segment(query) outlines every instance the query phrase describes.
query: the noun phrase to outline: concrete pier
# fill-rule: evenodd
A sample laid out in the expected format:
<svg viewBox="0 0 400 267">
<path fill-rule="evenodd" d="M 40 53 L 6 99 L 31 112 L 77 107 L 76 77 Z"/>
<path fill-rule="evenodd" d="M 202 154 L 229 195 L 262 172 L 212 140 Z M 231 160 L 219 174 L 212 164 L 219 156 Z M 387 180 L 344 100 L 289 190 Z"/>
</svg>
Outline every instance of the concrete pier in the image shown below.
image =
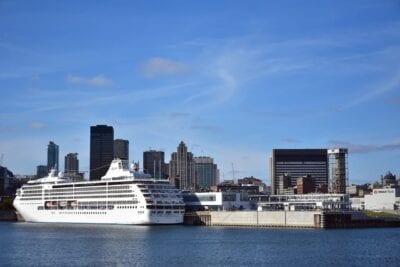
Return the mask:
<svg viewBox="0 0 400 267">
<path fill-rule="evenodd" d="M 189 225 L 222 226 L 260 227 L 281 227 L 304 228 L 352 228 L 375 227 L 400 227 L 400 218 L 396 219 L 390 218 L 372 218 L 365 216 L 362 212 L 346 211 L 284 211 L 205 211 L 201 212 L 194 212 L 185 214 L 184 224 Z"/>
</svg>

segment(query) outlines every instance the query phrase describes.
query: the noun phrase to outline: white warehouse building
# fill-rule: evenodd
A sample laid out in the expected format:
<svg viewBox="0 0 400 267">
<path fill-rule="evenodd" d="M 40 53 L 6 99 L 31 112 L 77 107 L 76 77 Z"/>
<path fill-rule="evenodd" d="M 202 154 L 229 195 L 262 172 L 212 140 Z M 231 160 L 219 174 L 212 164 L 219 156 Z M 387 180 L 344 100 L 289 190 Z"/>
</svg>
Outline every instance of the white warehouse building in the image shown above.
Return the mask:
<svg viewBox="0 0 400 267">
<path fill-rule="evenodd" d="M 372 194 L 364 196 L 365 208 L 367 210 L 396 210 L 400 209 L 400 191 L 399 189 L 391 188 L 386 188 L 382 189 L 373 189 L 373 190 Z"/>
</svg>

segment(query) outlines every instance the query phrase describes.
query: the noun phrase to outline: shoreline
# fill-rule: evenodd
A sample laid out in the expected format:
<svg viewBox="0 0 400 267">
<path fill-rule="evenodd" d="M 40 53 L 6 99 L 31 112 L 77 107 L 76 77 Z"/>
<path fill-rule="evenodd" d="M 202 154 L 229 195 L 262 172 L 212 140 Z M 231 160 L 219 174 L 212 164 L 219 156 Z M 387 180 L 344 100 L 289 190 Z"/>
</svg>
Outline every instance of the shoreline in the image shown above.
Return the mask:
<svg viewBox="0 0 400 267">
<path fill-rule="evenodd" d="M 391 218 L 379 216 L 369 217 L 362 212 L 354 211 L 328 212 L 320 211 L 233 211 L 235 212 L 223 211 L 214 212 L 206 211 L 200 212 L 185 212 L 183 226 L 229 227 L 260 228 L 280 228 L 303 229 L 315 229 L 362 228 L 385 228 L 400 227 L 400 216 Z M 15 210 L 0 210 L 0 221 L 17 222 L 21 222 L 24 220 L 18 216 Z"/>
</svg>

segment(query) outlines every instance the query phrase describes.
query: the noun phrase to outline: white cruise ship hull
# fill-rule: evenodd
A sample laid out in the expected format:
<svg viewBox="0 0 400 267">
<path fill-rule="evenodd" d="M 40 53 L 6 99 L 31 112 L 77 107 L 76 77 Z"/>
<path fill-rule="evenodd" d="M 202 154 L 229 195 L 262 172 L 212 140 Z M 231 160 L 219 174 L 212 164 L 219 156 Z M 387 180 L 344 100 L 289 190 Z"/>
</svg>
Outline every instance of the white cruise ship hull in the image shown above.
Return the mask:
<svg viewBox="0 0 400 267">
<path fill-rule="evenodd" d="M 85 210 L 35 210 L 37 206 L 28 206 L 24 207 L 15 203 L 14 202 L 15 207 L 26 222 L 66 223 L 82 223 L 105 224 L 151 225 L 162 224 L 183 224 L 183 214 L 169 213 L 171 214 L 152 214 L 150 210 L 146 211 L 139 215 L 137 210 L 124 209 L 116 210 L 95 210 L 91 211 Z"/>
</svg>

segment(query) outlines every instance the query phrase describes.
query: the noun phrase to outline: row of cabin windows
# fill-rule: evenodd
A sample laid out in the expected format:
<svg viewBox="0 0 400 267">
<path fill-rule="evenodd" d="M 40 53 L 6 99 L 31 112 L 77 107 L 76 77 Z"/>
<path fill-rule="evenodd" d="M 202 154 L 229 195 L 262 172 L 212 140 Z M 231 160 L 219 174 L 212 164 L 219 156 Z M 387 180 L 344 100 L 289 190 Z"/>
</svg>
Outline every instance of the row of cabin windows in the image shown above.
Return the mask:
<svg viewBox="0 0 400 267">
<path fill-rule="evenodd" d="M 75 194 L 73 195 L 86 195 L 103 194 L 103 195 L 107 194 L 107 191 L 94 191 L 90 192 L 67 192 L 63 193 L 51 192 L 46 192 L 46 195 L 57 196 L 62 196 Z M 128 193 L 132 193 L 132 190 L 123 190 L 117 191 L 111 190 L 113 191 L 108 191 L 108 194 L 115 194 Z M 40 195 L 42 194 L 37 194 Z"/>
</svg>

